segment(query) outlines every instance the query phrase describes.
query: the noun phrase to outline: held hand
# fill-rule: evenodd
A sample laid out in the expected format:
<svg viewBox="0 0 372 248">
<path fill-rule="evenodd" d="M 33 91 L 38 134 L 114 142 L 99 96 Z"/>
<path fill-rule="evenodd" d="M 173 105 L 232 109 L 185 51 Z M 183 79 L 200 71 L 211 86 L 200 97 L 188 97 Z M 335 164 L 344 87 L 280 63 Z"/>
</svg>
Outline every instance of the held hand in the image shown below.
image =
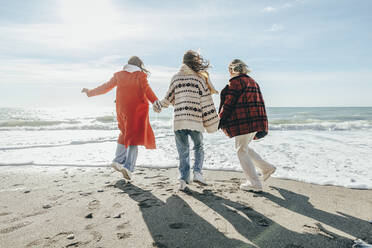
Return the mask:
<svg viewBox="0 0 372 248">
<path fill-rule="evenodd" d="M 154 112 L 159 113 L 161 112 L 162 108 L 162 106 L 159 100 L 156 100 L 153 104 L 153 108 Z"/>
<path fill-rule="evenodd" d="M 86 95 L 89 91 L 89 89 L 85 88 L 84 87 L 81 91 L 81 93 L 86 93 Z"/>
</svg>

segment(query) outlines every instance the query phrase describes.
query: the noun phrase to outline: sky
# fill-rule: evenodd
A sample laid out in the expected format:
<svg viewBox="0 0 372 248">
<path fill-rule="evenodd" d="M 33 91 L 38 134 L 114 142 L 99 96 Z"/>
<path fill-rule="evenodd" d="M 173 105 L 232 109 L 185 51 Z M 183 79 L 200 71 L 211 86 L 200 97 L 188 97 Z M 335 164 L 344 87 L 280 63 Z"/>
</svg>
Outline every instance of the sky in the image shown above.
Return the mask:
<svg viewBox="0 0 372 248">
<path fill-rule="evenodd" d="M 216 88 L 221 91 L 230 78 L 226 67 L 231 60 L 238 58 L 246 62 L 251 70 L 250 75 L 260 84 L 267 107 L 372 106 L 372 27 L 372 1 L 368 0 L 257 0 L 223 1 L 213 0 L 193 1 L 165 1 L 73 0 L 0 0 L 0 107 L 39 107 L 112 106 L 116 92 L 89 99 L 80 92 L 83 87 L 93 88 L 109 80 L 114 72 L 121 70 L 131 55 L 139 56 L 151 72 L 149 83 L 159 98 L 163 98 L 173 75 L 180 68 L 183 54 L 189 49 L 198 50 L 212 65 L 209 71 Z"/>
</svg>

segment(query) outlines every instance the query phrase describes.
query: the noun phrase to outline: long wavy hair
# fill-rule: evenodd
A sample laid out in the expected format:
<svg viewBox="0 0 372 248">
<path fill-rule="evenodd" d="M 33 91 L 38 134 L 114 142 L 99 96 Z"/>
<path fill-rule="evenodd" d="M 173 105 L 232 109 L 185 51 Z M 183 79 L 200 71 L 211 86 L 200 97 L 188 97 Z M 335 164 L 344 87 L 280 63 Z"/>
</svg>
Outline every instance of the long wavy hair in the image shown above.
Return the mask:
<svg viewBox="0 0 372 248">
<path fill-rule="evenodd" d="M 128 61 L 128 64 L 137 66 L 138 67 L 145 73 L 148 75 L 151 73 L 144 67 L 144 63 L 143 62 L 140 58 L 136 56 L 132 56 Z"/>
<path fill-rule="evenodd" d="M 210 65 L 209 61 L 204 59 L 200 54 L 192 50 L 188 50 L 184 55 L 183 59 L 183 63 L 189 67 L 195 72 L 204 71 L 208 69 Z"/>
</svg>

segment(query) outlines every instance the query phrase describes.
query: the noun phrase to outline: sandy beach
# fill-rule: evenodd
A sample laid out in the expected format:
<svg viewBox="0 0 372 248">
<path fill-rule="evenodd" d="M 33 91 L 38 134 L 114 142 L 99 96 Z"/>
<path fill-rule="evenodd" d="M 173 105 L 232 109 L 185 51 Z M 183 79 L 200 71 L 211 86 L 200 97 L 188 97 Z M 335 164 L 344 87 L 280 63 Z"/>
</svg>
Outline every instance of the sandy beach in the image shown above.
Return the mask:
<svg viewBox="0 0 372 248">
<path fill-rule="evenodd" d="M 3 166 L 0 173 L 0 243 L 2 248 L 31 247 L 175 247 L 284 247 L 288 248 L 313 247 L 352 247 L 354 239 L 360 239 L 372 243 L 372 225 L 368 221 L 372 219 L 372 190 L 357 190 L 331 186 L 321 186 L 293 181 L 270 178 L 265 185 L 263 193 L 244 192 L 238 189 L 239 183 L 243 181 L 243 174 L 238 172 L 204 171 L 210 185 L 202 187 L 194 183 L 190 185 L 187 192 L 178 192 L 178 169 L 164 169 L 137 168 L 134 174 L 135 178 L 132 183 L 126 183 L 118 172 L 114 172 L 111 168 L 83 168 L 71 167 Z"/>
</svg>

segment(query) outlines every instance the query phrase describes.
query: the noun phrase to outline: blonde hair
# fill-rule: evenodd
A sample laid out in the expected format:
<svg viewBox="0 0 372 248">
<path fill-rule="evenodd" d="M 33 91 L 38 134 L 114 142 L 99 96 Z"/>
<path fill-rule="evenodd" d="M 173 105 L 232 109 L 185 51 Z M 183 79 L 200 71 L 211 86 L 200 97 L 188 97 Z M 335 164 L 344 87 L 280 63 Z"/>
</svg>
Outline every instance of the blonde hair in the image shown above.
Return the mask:
<svg viewBox="0 0 372 248">
<path fill-rule="evenodd" d="M 128 64 L 137 66 L 138 67 L 144 72 L 147 74 L 151 73 L 144 67 L 144 63 L 143 62 L 140 58 L 136 56 L 132 56 L 128 61 Z"/>
<path fill-rule="evenodd" d="M 249 67 L 241 60 L 239 59 L 235 59 L 231 62 L 230 63 L 228 67 L 230 71 L 231 70 L 233 73 L 242 74 L 247 74 L 251 71 L 247 68 Z"/>
</svg>

